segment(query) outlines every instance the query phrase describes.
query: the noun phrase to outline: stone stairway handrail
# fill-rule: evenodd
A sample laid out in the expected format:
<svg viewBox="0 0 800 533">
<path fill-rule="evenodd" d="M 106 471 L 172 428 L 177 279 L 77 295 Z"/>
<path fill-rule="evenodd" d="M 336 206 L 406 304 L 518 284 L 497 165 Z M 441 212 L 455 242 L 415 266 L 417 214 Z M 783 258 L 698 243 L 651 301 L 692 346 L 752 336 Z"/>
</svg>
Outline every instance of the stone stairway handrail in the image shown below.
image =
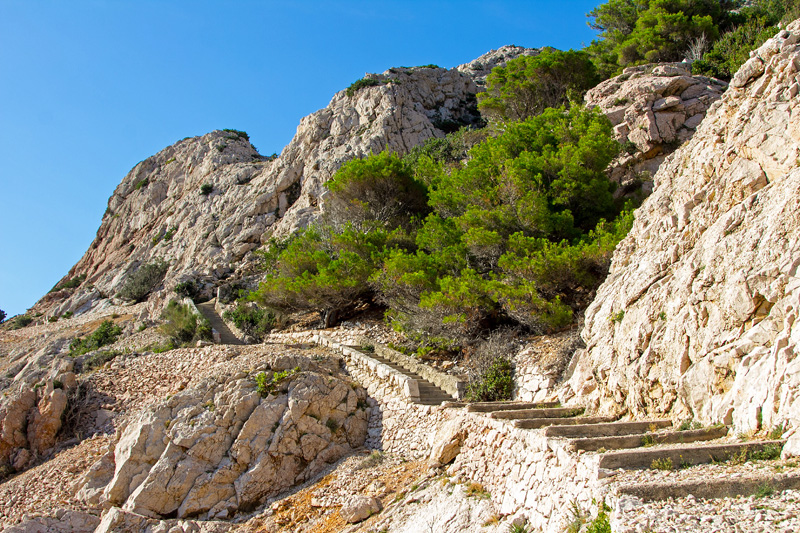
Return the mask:
<svg viewBox="0 0 800 533">
<path fill-rule="evenodd" d="M 337 342 L 324 334 L 318 333 L 313 338 L 314 342 L 340 352 L 352 364 L 367 368 L 373 373 L 383 380 L 389 382 L 401 391 L 401 393 L 411 401 L 417 403 L 421 402 L 418 381 L 387 365 L 378 361 L 355 349 Z"/>
<path fill-rule="evenodd" d="M 466 382 L 455 377 L 436 370 L 428 365 L 421 363 L 414 358 L 404 354 L 385 345 L 377 343 L 366 337 L 362 337 L 363 343 L 373 345 L 376 353 L 377 354 L 408 370 L 421 376 L 426 380 L 443 390 L 455 399 L 460 400 L 464 399 L 466 392 Z"/>
</svg>

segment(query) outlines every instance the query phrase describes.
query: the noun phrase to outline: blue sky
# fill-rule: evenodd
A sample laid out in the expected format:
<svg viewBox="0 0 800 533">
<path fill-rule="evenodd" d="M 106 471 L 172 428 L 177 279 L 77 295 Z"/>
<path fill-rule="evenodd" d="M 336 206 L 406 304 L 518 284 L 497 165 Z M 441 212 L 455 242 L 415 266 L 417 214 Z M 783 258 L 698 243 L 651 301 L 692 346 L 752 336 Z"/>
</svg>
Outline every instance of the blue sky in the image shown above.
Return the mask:
<svg viewBox="0 0 800 533">
<path fill-rule="evenodd" d="M 244 129 L 262 154 L 278 152 L 290 141 L 301 118 L 327 105 L 332 95 L 368 72 L 381 72 L 391 67 L 430 64 L 451 68 L 508 43 L 530 47 L 580 48 L 591 41 L 595 33 L 587 27 L 585 14 L 603 1 L 564 0 L 492 1 L 407 1 L 103 0 L 0 0 L 0 307 L 10 316 L 23 312 L 50 289 L 84 253 L 95 236 L 112 190 L 135 164 L 180 139 L 222 128 Z"/>
</svg>

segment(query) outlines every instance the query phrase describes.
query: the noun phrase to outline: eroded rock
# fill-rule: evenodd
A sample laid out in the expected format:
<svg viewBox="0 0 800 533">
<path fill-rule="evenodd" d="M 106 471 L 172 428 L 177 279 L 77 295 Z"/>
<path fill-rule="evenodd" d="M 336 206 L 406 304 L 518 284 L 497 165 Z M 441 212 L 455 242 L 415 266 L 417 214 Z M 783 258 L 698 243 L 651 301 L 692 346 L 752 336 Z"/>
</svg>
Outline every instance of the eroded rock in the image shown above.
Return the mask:
<svg viewBox="0 0 800 533">
<path fill-rule="evenodd" d="M 156 518 L 172 515 L 177 517 L 228 518 L 237 512 L 252 509 L 263 500 L 309 478 L 356 447 L 362 446 L 366 437 L 365 391 L 353 382 L 305 358 L 279 358 L 275 365 L 292 362 L 298 365 L 263 398 L 253 377 L 239 376 L 207 380 L 198 388 L 182 392 L 143 412 L 123 429 L 114 451 L 114 475 L 102 491 L 104 503 L 141 516 Z M 98 480 L 108 477 L 108 464 L 98 464 L 79 491 L 87 499 L 96 497 Z M 271 370 L 265 375 L 268 383 L 273 375 Z M 108 462 L 108 456 L 98 463 Z"/>
</svg>

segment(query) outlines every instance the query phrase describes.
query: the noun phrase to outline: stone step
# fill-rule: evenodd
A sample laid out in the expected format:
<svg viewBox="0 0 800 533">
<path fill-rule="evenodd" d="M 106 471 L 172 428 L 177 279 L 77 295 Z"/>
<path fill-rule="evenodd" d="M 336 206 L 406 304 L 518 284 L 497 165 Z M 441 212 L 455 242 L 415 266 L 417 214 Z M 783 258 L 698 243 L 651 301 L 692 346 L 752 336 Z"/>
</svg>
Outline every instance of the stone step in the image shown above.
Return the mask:
<svg viewBox="0 0 800 533">
<path fill-rule="evenodd" d="M 357 350 L 366 356 L 375 360 L 417 381 L 417 383 L 420 395 L 420 399 L 417 403 L 424 405 L 439 405 L 445 402 L 450 402 L 454 399 L 445 391 L 416 373 L 404 367 L 373 352 L 366 351 L 357 346 L 350 346 L 350 348 Z"/>
<path fill-rule="evenodd" d="M 215 307 L 214 300 L 195 305 L 200 312 L 209 322 L 212 328 L 220 334 L 220 344 L 240 345 L 244 344 L 240 339 L 233 334 L 224 321 L 217 313 Z"/>
<path fill-rule="evenodd" d="M 686 497 L 690 494 L 699 499 L 730 498 L 742 495 L 749 496 L 755 493 L 759 488 L 768 486 L 776 492 L 781 492 L 787 490 L 800 490 L 800 475 L 775 473 L 771 474 L 747 474 L 735 477 L 716 478 L 699 480 L 652 482 L 620 485 L 616 489 L 617 495 L 635 496 L 643 501 L 656 501 Z"/>
<path fill-rule="evenodd" d="M 519 420 L 513 422 L 515 427 L 523 429 L 537 429 L 549 426 L 576 425 L 599 424 L 613 421 L 616 418 L 609 416 L 595 416 L 597 417 L 545 418 L 538 418 Z"/>
<path fill-rule="evenodd" d="M 658 444 L 678 444 L 712 440 L 727 436 L 728 428 L 724 426 L 715 427 L 695 430 L 662 432 L 658 433 L 648 433 L 620 436 L 615 436 L 580 438 L 572 440 L 571 444 L 574 450 L 593 451 L 637 448 Z"/>
<path fill-rule="evenodd" d="M 602 423 L 589 422 L 585 424 L 580 424 L 569 427 L 554 427 L 546 429 L 544 435 L 550 437 L 579 438 L 643 434 L 641 433 L 672 426 L 672 421 L 663 419 L 640 421 L 629 421 L 615 422 L 613 417 L 609 420 L 603 420 Z"/>
<path fill-rule="evenodd" d="M 740 457 L 745 458 L 754 453 L 762 452 L 769 447 L 778 447 L 779 451 L 785 441 L 778 440 L 774 441 L 760 441 L 690 446 L 664 447 L 608 452 L 601 456 L 599 462 L 599 468 L 612 469 L 622 468 L 629 469 L 652 468 L 655 462 L 660 462 L 663 469 L 670 463 L 673 469 L 692 465 L 726 461 L 734 457 Z"/>
<path fill-rule="evenodd" d="M 538 403 L 526 402 L 476 402 L 467 404 L 467 412 L 482 412 L 486 413 L 500 411 L 505 411 L 525 409 L 548 408 L 554 408 L 559 406 L 558 402 L 542 402 Z"/>
<path fill-rule="evenodd" d="M 558 418 L 575 417 L 583 414 L 584 408 L 553 408 L 545 409 L 539 408 L 537 409 L 526 409 L 503 411 L 496 411 L 489 414 L 490 418 L 510 420 L 519 420 L 535 418 Z"/>
</svg>

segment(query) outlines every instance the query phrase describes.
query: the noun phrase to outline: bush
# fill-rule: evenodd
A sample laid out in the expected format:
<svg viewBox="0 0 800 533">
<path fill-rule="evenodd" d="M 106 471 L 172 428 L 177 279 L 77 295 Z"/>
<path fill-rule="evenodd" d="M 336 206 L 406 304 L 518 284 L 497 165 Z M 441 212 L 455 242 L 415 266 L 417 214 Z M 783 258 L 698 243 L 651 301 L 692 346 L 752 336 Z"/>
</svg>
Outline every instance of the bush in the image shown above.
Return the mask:
<svg viewBox="0 0 800 533">
<path fill-rule="evenodd" d="M 739 10 L 734 19 L 735 28 L 721 35 L 708 52 L 692 64 L 693 73 L 730 80 L 742 64 L 749 59 L 749 52 L 756 49 L 778 32 L 778 22 L 792 20 L 800 16 L 800 3 L 796 0 L 761 0 Z"/>
<path fill-rule="evenodd" d="M 189 306 L 173 300 L 170 302 L 160 317 L 165 321 L 160 327 L 160 331 L 164 334 L 169 337 L 173 346 L 178 346 L 185 345 L 198 340 L 210 340 L 212 337 L 212 329 L 210 324 L 205 318 L 194 313 Z"/>
<path fill-rule="evenodd" d="M 227 132 L 233 134 L 227 138 L 233 139 L 237 139 L 236 138 L 244 140 L 249 142 L 249 135 L 244 131 L 233 129 L 223 129 L 224 132 Z"/>
<path fill-rule="evenodd" d="M 5 319 L 7 316 L 6 312 L 1 309 L 0 310 L 0 323 L 2 323 L 6 320 Z"/>
<path fill-rule="evenodd" d="M 363 88 L 381 85 L 381 81 L 371 78 L 361 78 L 350 85 L 346 90 L 346 95 L 350 97 L 354 96 L 356 92 Z"/>
<path fill-rule="evenodd" d="M 75 357 L 114 343 L 122 332 L 122 328 L 110 320 L 105 320 L 100 325 L 92 334 L 84 338 L 79 337 L 72 340 L 70 344 L 70 356 Z"/>
<path fill-rule="evenodd" d="M 186 280 L 188 281 L 181 282 L 176 285 L 174 289 L 175 293 L 182 297 L 187 298 L 194 300 L 199 296 L 200 292 L 200 288 L 195 280 Z"/>
<path fill-rule="evenodd" d="M 589 12 L 591 27 L 600 31 L 600 39 L 594 41 L 587 50 L 603 76 L 608 77 L 618 72 L 623 67 L 653 62 L 682 61 L 694 40 L 704 37 L 709 42 L 714 42 L 722 31 L 728 30 L 735 20 L 735 14 L 731 10 L 739 4 L 734 0 L 610 0 Z"/>
<path fill-rule="evenodd" d="M 142 302 L 162 281 L 170 265 L 158 257 L 153 262 L 142 265 L 137 269 L 127 276 L 127 279 L 116 296 L 126 300 L 131 300 L 135 302 Z"/>
<path fill-rule="evenodd" d="M 345 163 L 325 185 L 331 193 L 325 198 L 324 208 L 328 222 L 337 227 L 349 223 L 362 231 L 377 226 L 390 229 L 408 225 L 414 215 L 424 215 L 427 211 L 427 192 L 425 186 L 414 179 L 413 169 L 396 154 L 386 151 L 379 154 L 370 156 L 364 159 L 356 159 Z"/>
<path fill-rule="evenodd" d="M 11 329 L 19 329 L 25 327 L 29 325 L 33 322 L 33 318 L 29 316 L 25 315 L 19 315 L 13 319 L 11 325 Z"/>
<path fill-rule="evenodd" d="M 211 194 L 211 193 L 214 189 L 213 185 L 209 183 L 205 183 L 201 185 L 200 190 L 200 194 L 204 196 L 207 196 Z"/>
<path fill-rule="evenodd" d="M 106 363 L 116 358 L 122 352 L 115 350 L 111 350 L 107 351 L 98 351 L 84 361 L 80 372 L 89 372 L 95 369 L 100 368 Z"/>
<path fill-rule="evenodd" d="M 226 311 L 222 314 L 224 318 L 231 321 L 242 331 L 246 334 L 253 337 L 261 342 L 272 330 L 276 326 L 277 320 L 275 312 L 271 310 L 261 308 L 256 306 L 239 303 L 234 309 Z"/>
<path fill-rule="evenodd" d="M 84 282 L 86 278 L 86 274 L 82 274 L 73 278 L 69 278 L 66 280 L 55 285 L 49 292 L 54 292 L 60 290 L 77 288 Z"/>
<path fill-rule="evenodd" d="M 486 79 L 487 88 L 486 92 L 478 94 L 479 108 L 483 115 L 494 121 L 522 120 L 540 114 L 547 108 L 553 108 L 568 105 L 571 101 L 581 102 L 585 92 L 599 82 L 596 69 L 586 52 L 570 50 L 565 52 L 546 47 L 537 56 L 521 56 L 509 61 L 503 66 L 494 68 Z"/>
<path fill-rule="evenodd" d="M 470 401 L 493 401 L 510 400 L 513 392 L 513 370 L 511 362 L 504 357 L 497 357 L 483 374 L 476 380 L 468 384 L 466 398 Z"/>
</svg>

